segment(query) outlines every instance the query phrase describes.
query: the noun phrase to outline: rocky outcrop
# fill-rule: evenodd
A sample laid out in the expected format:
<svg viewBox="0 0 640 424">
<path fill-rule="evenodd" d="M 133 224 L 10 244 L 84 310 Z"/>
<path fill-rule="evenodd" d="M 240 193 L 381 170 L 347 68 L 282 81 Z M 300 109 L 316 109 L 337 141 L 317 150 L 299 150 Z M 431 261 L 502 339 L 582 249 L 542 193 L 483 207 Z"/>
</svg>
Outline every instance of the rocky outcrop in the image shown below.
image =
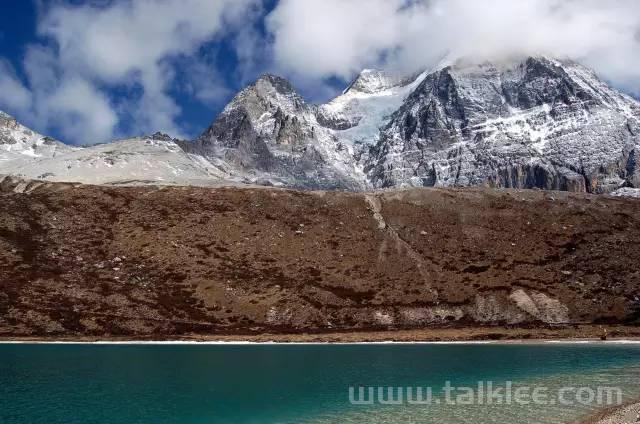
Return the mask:
<svg viewBox="0 0 640 424">
<path fill-rule="evenodd" d="M 499 188 L 535 188 L 547 190 L 555 190 L 577 192 L 586 192 L 587 188 L 584 176 L 574 172 L 569 169 L 559 169 L 553 165 L 541 163 L 528 163 L 520 165 L 511 165 L 503 168 L 497 171 L 492 175 L 488 177 L 487 182 L 489 186 Z"/>
<path fill-rule="evenodd" d="M 364 69 L 348 87 L 344 90 L 344 94 L 350 91 L 355 91 L 367 94 L 373 94 L 404 84 L 411 82 L 412 78 L 404 78 L 398 75 L 394 75 L 388 72 L 374 69 Z"/>
<path fill-rule="evenodd" d="M 0 112 L 0 173 L 7 173 L 8 170 L 6 165 L 12 165 L 27 160 L 27 161 L 42 157 L 45 158 L 53 157 L 73 150 L 74 149 L 61 143 L 50 137 L 43 136 L 19 123 L 15 118 L 1 111 Z"/>
<path fill-rule="evenodd" d="M 319 107 L 316 113 L 316 118 L 319 124 L 327 128 L 338 131 L 343 131 L 355 127 L 359 124 L 361 117 L 349 118 L 341 115 L 333 114 L 325 108 Z"/>
</svg>

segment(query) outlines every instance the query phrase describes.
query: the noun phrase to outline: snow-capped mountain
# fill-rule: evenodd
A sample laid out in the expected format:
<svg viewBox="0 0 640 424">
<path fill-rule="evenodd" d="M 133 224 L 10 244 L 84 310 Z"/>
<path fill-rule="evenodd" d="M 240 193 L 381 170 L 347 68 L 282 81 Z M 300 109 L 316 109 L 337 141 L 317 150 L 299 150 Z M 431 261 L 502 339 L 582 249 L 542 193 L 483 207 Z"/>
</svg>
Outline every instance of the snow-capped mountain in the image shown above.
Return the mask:
<svg viewBox="0 0 640 424">
<path fill-rule="evenodd" d="M 639 185 L 640 171 L 636 166 L 636 157 L 640 143 L 640 106 L 637 101 L 612 89 L 598 79 L 595 74 L 577 63 L 540 58 L 529 58 L 522 61 L 503 64 L 469 64 L 460 62 L 429 74 L 407 98 L 384 127 L 367 165 L 368 175 L 376 186 L 420 185 L 457 186 L 487 184 L 503 187 L 532 187 L 575 191 L 608 192 L 624 185 Z"/>
<path fill-rule="evenodd" d="M 206 185 L 215 184 L 222 182 L 243 182 L 242 177 L 225 171 L 225 165 L 219 161 L 210 161 L 201 156 L 188 154 L 179 147 L 178 140 L 174 140 L 165 134 L 157 133 L 151 136 L 133 138 L 85 147 L 72 147 L 37 133 L 18 123 L 13 117 L 0 112 L 0 174 L 8 174 L 27 178 L 51 181 L 66 181 L 96 184 L 190 184 Z"/>
<path fill-rule="evenodd" d="M 357 162 L 353 149 L 341 143 L 333 129 L 322 124 L 318 118 L 317 107 L 307 104 L 286 80 L 272 75 L 264 75 L 253 84 L 241 91 L 224 109 L 214 122 L 195 143 L 185 145 L 186 150 L 210 158 L 218 158 L 232 165 L 242 173 L 251 174 L 256 181 L 270 181 L 276 184 L 297 187 L 340 189 L 361 189 L 366 187 L 366 178 Z"/>
<path fill-rule="evenodd" d="M 263 77 L 236 97 L 197 143 L 207 157 L 220 157 L 242 167 L 247 172 L 265 173 L 287 185 L 309 187 L 377 188 L 411 186 L 454 186 L 487 185 L 500 187 L 537 188 L 605 193 L 624 187 L 640 186 L 640 169 L 635 165 L 640 140 L 640 103 L 605 84 L 590 70 L 572 61 L 531 57 L 504 63 L 468 63 L 460 61 L 407 77 L 400 77 L 379 71 L 365 69 L 339 97 L 324 105 L 309 106 L 286 81 L 272 76 Z"/>
<path fill-rule="evenodd" d="M 367 69 L 363 71 L 343 93 L 328 103 L 317 108 L 316 117 L 322 125 L 337 131 L 336 135 L 341 141 L 350 145 L 369 144 L 376 140 L 380 129 L 394 112 L 401 107 L 405 99 L 417 86 L 425 75 L 406 78 L 397 77 L 381 71 Z"/>
<path fill-rule="evenodd" d="M 1 111 L 0 112 L 0 172 L 4 171 L 8 165 L 38 158 L 52 158 L 75 149 L 62 143 L 33 131 L 21 124 L 13 117 Z"/>
<path fill-rule="evenodd" d="M 196 141 L 179 141 L 160 134 L 84 148 L 72 148 L 28 130 L 4 114 L 0 116 L 0 172 L 35 178 L 96 183 L 213 184 L 232 182 L 279 185 L 299 188 L 365 190 L 375 188 L 414 186 L 458 186 L 485 185 L 499 187 L 534 188 L 626 194 L 640 187 L 640 168 L 637 164 L 640 150 L 640 103 L 606 85 L 592 71 L 570 60 L 531 57 L 499 63 L 458 61 L 406 76 L 365 69 L 341 95 L 324 105 L 309 105 L 284 78 L 266 74 L 236 95 L 211 125 Z"/>
<path fill-rule="evenodd" d="M 161 133 L 84 147 L 69 146 L 49 137 L 43 136 L 19 123 L 6 113 L 0 112 L 0 174 L 13 175 L 30 179 L 118 185 L 125 184 L 156 184 L 211 185 L 237 183 L 252 183 L 244 174 L 215 158 L 207 159 L 200 155 L 196 155 L 185 152 L 179 145 L 185 143 Z"/>
</svg>

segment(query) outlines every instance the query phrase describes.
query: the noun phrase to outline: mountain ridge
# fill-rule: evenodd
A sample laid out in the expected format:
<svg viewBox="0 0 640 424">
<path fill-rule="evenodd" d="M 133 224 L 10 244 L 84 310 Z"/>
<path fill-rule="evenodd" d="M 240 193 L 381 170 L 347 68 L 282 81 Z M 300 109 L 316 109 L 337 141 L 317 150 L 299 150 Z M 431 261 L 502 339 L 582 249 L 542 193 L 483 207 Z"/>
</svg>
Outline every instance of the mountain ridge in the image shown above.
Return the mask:
<svg viewBox="0 0 640 424">
<path fill-rule="evenodd" d="M 448 187 L 485 185 L 495 187 L 534 188 L 602 193 L 634 190 L 640 188 L 640 169 L 637 165 L 637 156 L 640 151 L 640 102 L 604 84 L 591 70 L 573 61 L 538 56 L 498 63 L 456 60 L 409 76 L 401 76 L 378 70 L 364 69 L 341 94 L 326 104 L 308 104 L 287 79 L 267 73 L 239 92 L 196 141 L 171 140 L 178 148 L 173 156 L 164 157 L 164 171 L 149 178 L 131 178 L 123 174 L 119 181 L 135 180 L 164 184 L 199 184 L 205 181 L 263 184 L 306 189 L 335 189 L 355 191 L 399 187 L 427 186 Z M 0 172 L 52 180 L 74 177 L 81 181 L 96 181 L 86 174 L 100 170 L 87 168 L 84 173 L 60 172 L 60 161 L 73 162 L 74 156 L 83 156 L 104 168 L 104 149 L 89 147 L 81 154 L 74 150 L 54 155 L 45 151 L 35 163 L 0 162 Z M 138 163 L 157 161 L 158 152 L 125 145 L 126 149 L 139 151 Z M 157 147 L 172 150 L 161 135 L 155 134 Z M 137 168 L 130 160 L 122 169 Z M 114 182 L 107 178 L 100 183 Z"/>
</svg>

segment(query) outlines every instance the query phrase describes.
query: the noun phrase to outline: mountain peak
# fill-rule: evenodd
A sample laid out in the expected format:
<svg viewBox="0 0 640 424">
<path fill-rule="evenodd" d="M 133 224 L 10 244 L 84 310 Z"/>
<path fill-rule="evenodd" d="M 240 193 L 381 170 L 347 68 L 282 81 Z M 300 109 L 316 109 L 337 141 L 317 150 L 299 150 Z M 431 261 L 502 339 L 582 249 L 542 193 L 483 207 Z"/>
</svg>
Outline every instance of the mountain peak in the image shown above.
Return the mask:
<svg viewBox="0 0 640 424">
<path fill-rule="evenodd" d="M 352 92 L 359 92 L 367 94 L 372 94 L 383 91 L 398 85 L 402 82 L 403 78 L 386 71 L 375 69 L 363 69 L 360 73 L 343 93 Z"/>
<path fill-rule="evenodd" d="M 13 116 L 6 113 L 2 111 L 0 111 L 0 127 L 8 128 L 12 128 L 13 129 L 17 128 L 19 124 L 15 118 Z"/>
<path fill-rule="evenodd" d="M 172 137 L 165 133 L 158 131 L 153 134 L 144 136 L 143 138 L 145 139 L 149 139 L 163 141 L 175 141 Z"/>
<path fill-rule="evenodd" d="M 265 85 L 263 84 L 269 85 L 275 89 L 278 93 L 282 94 L 286 94 L 295 93 L 295 90 L 291 84 L 288 80 L 280 76 L 273 74 L 268 73 L 264 73 L 259 77 L 253 85 L 254 86 Z"/>
<path fill-rule="evenodd" d="M 428 74 L 392 116 L 381 135 L 370 160 L 375 170 L 370 174 L 374 184 L 382 186 L 415 185 L 459 186 L 489 184 L 505 187 L 534 187 L 550 189 L 605 192 L 625 184 L 636 186 L 640 173 L 635 160 L 635 148 L 640 142 L 636 129 L 640 122 L 640 109 L 637 102 L 613 89 L 599 79 L 593 71 L 573 61 L 542 56 L 523 57 L 491 62 L 468 59 L 457 60 Z"/>
</svg>

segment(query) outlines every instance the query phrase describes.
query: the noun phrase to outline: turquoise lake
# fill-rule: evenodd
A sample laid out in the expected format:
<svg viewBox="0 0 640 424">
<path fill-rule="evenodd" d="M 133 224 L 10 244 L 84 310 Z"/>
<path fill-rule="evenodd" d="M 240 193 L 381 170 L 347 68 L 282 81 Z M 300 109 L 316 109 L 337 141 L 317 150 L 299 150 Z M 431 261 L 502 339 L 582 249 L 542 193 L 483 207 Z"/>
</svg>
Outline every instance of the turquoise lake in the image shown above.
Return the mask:
<svg viewBox="0 0 640 424">
<path fill-rule="evenodd" d="M 350 402 L 349 387 L 358 388 L 381 388 L 432 387 L 437 398 L 448 380 L 454 386 L 477 387 L 478 382 L 492 382 L 493 386 L 542 387 L 554 398 L 560 388 L 591 388 L 594 392 L 601 386 L 619 387 L 626 400 L 640 397 L 640 345 L 622 344 L 538 344 L 526 345 L 470 344 L 290 345 L 102 345 L 80 344 L 0 344 L 0 423 L 420 423 L 567 423 L 600 406 L 577 402 L 565 406 L 552 401 L 541 404 L 468 403 L 416 405 L 405 402 L 393 405 L 379 404 L 354 405 Z M 588 399 L 588 391 L 582 391 L 583 400 Z"/>
</svg>

